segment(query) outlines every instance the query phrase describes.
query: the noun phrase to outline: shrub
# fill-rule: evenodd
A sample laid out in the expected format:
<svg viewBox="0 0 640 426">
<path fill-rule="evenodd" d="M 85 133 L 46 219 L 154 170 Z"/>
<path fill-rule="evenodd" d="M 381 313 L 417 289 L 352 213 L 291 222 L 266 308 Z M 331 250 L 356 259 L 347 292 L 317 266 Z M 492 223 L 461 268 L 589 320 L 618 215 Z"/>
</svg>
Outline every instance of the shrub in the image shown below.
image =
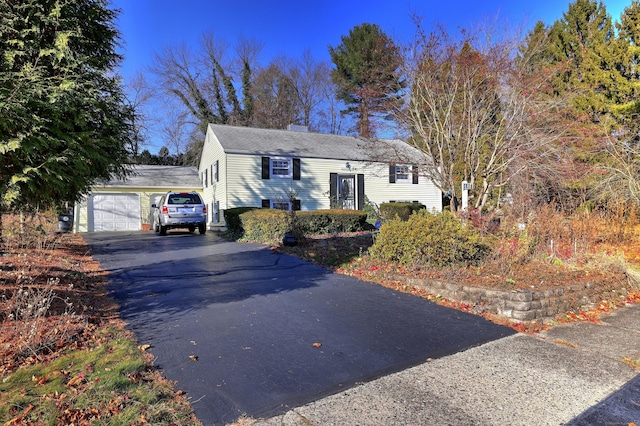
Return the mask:
<svg viewBox="0 0 640 426">
<path fill-rule="evenodd" d="M 425 205 L 418 203 L 395 202 L 397 203 L 384 203 L 380 205 L 380 213 L 384 218 L 388 220 L 393 219 L 397 217 L 404 221 L 408 220 L 411 215 L 415 212 L 426 209 Z"/>
<path fill-rule="evenodd" d="M 354 232 L 364 230 L 366 225 L 367 215 L 364 211 L 337 209 L 330 209 L 328 210 L 321 210 L 298 212 L 298 221 L 300 227 L 306 235 L 315 234 L 333 234 L 345 232 Z"/>
<path fill-rule="evenodd" d="M 224 210 L 224 216 L 228 232 L 233 233 L 242 234 L 243 230 L 242 221 L 241 223 L 240 215 L 246 212 L 254 210 L 260 208 L 256 207 L 237 207 Z"/>
<path fill-rule="evenodd" d="M 478 263 L 489 251 L 489 247 L 477 231 L 471 227 L 466 227 L 451 213 L 447 211 L 437 214 L 432 214 L 424 210 L 420 210 L 405 221 L 398 218 L 388 221 L 382 226 L 374 244 L 370 250 L 371 256 L 407 265 L 427 265 L 439 267 L 464 263 Z"/>
<path fill-rule="evenodd" d="M 244 234 L 243 238 L 250 241 L 265 242 L 273 242 L 281 240 L 285 232 L 289 231 L 288 227 L 289 225 L 286 211 L 275 209 L 255 209 L 242 213 L 239 217 Z"/>
<path fill-rule="evenodd" d="M 0 252 L 4 249 L 9 247 L 35 249 L 54 249 L 61 235 L 57 231 L 57 216 L 53 210 L 42 212 L 38 211 L 34 212 L 19 212 L 12 214 L 5 214 L 2 218 L 2 236 L 6 247 L 0 247 Z"/>
</svg>

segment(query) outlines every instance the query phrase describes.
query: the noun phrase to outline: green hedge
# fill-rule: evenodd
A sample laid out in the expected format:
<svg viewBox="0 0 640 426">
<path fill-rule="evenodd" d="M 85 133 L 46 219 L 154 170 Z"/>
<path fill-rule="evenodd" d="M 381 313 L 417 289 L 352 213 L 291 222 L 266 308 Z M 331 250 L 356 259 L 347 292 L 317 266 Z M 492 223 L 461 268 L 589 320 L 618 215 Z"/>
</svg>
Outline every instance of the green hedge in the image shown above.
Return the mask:
<svg viewBox="0 0 640 426">
<path fill-rule="evenodd" d="M 397 202 L 395 203 L 384 203 L 380 205 L 380 214 L 387 220 L 391 220 L 397 217 L 404 221 L 408 220 L 411 215 L 415 212 L 426 209 L 426 206 L 420 203 L 413 203 Z"/>
<path fill-rule="evenodd" d="M 304 231 L 306 235 L 319 234 L 330 234 L 346 232 L 354 232 L 363 230 L 366 226 L 367 215 L 364 211 L 337 209 L 329 209 L 325 210 L 305 211 L 298 212 L 298 221 L 299 225 Z"/>
<path fill-rule="evenodd" d="M 240 234 L 243 232 L 242 221 L 241 223 L 240 215 L 246 212 L 258 209 L 261 209 L 258 207 L 237 207 L 224 210 L 224 217 L 226 225 L 228 232 Z"/>
<path fill-rule="evenodd" d="M 255 209 L 241 214 L 240 219 L 244 233 L 243 238 L 251 241 L 266 242 L 272 242 L 281 241 L 284 233 L 288 231 L 287 218 L 287 212 L 282 210 L 264 208 L 266 209 Z"/>
<path fill-rule="evenodd" d="M 295 215 L 296 228 L 294 232 L 299 239 L 309 235 L 326 234 L 361 231 L 366 228 L 366 220 L 367 216 L 365 212 L 353 210 L 331 209 L 332 210 L 297 211 Z M 290 212 L 274 209 L 254 209 L 238 215 L 244 232 L 243 239 L 268 243 L 281 241 L 283 235 L 290 230 L 288 225 Z"/>
<path fill-rule="evenodd" d="M 397 218 L 386 222 L 381 228 L 374 244 L 369 251 L 372 256 L 406 265 L 415 265 L 420 266 L 427 265 L 439 267 L 465 263 L 476 264 L 490 251 L 490 247 L 476 230 L 470 226 L 466 226 L 453 214 L 447 211 L 437 214 L 432 214 L 423 209 L 414 214 L 406 221 Z"/>
</svg>

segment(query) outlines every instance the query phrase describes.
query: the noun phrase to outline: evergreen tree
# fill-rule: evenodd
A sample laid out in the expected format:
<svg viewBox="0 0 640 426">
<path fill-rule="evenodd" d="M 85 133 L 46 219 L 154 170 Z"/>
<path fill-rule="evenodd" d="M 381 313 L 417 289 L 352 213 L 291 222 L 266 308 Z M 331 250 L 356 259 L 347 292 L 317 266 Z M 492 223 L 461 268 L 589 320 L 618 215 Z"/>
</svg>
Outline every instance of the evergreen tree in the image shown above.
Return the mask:
<svg viewBox="0 0 640 426">
<path fill-rule="evenodd" d="M 120 83 L 113 73 L 121 58 L 115 51 L 118 41 L 118 34 L 114 22 L 117 12 L 108 8 L 106 0 L 28 0 L 18 1 L 0 0 L 0 212 L 19 206 L 46 206 L 79 199 L 97 180 L 126 175 L 128 153 L 126 149 L 131 137 L 128 112 Z"/>
<path fill-rule="evenodd" d="M 634 0 L 629 6 L 625 8 L 617 25 L 618 33 L 616 49 L 616 56 L 618 60 L 618 70 L 620 74 L 626 81 L 626 89 L 621 94 L 619 104 L 613 111 L 618 117 L 625 132 L 630 135 L 633 140 L 639 140 L 640 124 L 637 119 L 637 115 L 640 111 L 640 57 L 640 4 L 639 0 Z"/>
<path fill-rule="evenodd" d="M 336 68 L 331 73 L 332 80 L 338 87 L 337 97 L 345 103 L 348 108 L 346 112 L 355 114 L 358 118 L 358 133 L 364 137 L 371 137 L 375 135 L 375 125 L 370 119 L 377 115 L 386 117 L 400 107 L 400 97 L 399 92 L 405 87 L 405 83 L 399 70 L 401 66 L 401 57 L 398 48 L 388 36 L 377 25 L 365 23 L 350 30 L 349 35 L 342 37 L 342 43 L 335 47 L 329 47 L 331 58 Z"/>
<path fill-rule="evenodd" d="M 574 106 L 586 114 L 594 122 L 600 122 L 605 114 L 620 100 L 619 94 L 624 81 L 616 70 L 615 43 L 613 24 L 604 4 L 593 0 L 577 0 L 571 4 L 561 20 L 556 21 L 550 29 L 549 38 L 549 51 L 546 56 L 551 59 L 552 64 L 562 64 L 562 69 L 554 83 L 557 94 L 571 93 Z"/>
</svg>

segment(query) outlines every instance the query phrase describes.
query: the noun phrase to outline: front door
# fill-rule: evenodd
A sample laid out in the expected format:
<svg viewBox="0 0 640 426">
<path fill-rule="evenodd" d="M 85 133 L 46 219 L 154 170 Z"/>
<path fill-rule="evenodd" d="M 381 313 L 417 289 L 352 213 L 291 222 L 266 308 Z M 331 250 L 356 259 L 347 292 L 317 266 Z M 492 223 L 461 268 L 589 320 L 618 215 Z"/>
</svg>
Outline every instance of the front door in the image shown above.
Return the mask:
<svg viewBox="0 0 640 426">
<path fill-rule="evenodd" d="M 341 208 L 346 209 L 356 209 L 355 186 L 355 175 L 338 175 L 338 203 Z"/>
</svg>

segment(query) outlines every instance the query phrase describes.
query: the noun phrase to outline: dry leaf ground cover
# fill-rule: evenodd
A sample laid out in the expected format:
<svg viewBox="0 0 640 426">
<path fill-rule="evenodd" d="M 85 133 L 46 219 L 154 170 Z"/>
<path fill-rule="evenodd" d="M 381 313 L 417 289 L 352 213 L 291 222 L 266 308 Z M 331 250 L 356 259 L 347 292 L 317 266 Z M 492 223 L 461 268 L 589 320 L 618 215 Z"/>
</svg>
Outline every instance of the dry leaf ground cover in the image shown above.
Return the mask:
<svg viewBox="0 0 640 426">
<path fill-rule="evenodd" d="M 32 241 L 6 245 L 0 260 L 0 425 L 90 424 L 167 425 L 199 424 L 186 398 L 153 367 L 151 358 L 135 342 L 118 317 L 117 307 L 105 291 L 105 275 L 91 258 L 84 240 L 77 234 L 57 235 L 43 230 Z"/>
<path fill-rule="evenodd" d="M 481 314 L 493 321 L 508 325 L 522 332 L 537 332 L 555 322 L 564 322 L 580 320 L 597 321 L 600 315 L 609 313 L 623 304 L 640 302 L 639 282 L 640 260 L 640 225 L 628 231 L 624 239 L 616 244 L 602 240 L 590 246 L 589 252 L 578 256 L 572 251 L 575 246 L 567 248 L 557 244 L 553 253 L 545 253 L 525 259 L 517 258 L 513 252 L 492 257 L 478 266 L 456 266 L 441 268 L 431 268 L 422 266 L 410 267 L 387 263 L 367 255 L 367 251 L 374 242 L 375 235 L 369 232 L 345 234 L 340 236 L 313 236 L 292 247 L 275 247 L 280 251 L 295 255 L 338 272 L 426 298 L 438 303 L 469 312 Z M 485 312 L 477 312 L 473 306 L 431 294 L 421 288 L 406 285 L 398 276 L 417 277 L 496 290 L 546 290 L 575 285 L 595 284 L 594 292 L 618 289 L 626 284 L 630 291 L 624 299 L 602 301 L 591 310 L 569 312 L 545 323 L 519 323 Z"/>
</svg>

